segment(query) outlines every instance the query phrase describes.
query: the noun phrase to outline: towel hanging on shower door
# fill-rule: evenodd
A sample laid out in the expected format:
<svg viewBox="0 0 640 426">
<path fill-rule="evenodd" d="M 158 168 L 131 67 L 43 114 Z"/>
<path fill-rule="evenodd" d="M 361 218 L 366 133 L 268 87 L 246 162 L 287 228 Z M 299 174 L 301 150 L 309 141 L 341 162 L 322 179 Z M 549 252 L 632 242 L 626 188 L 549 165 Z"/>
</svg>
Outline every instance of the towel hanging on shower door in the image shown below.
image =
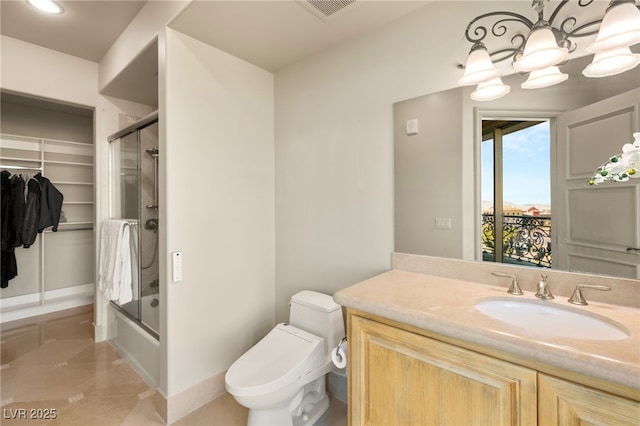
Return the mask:
<svg viewBox="0 0 640 426">
<path fill-rule="evenodd" d="M 107 299 L 115 301 L 121 305 L 132 301 L 132 277 L 130 243 L 130 234 L 129 225 L 126 220 L 116 219 L 108 219 L 103 222 L 102 227 L 100 246 L 99 275 L 99 290 L 104 294 Z"/>
</svg>

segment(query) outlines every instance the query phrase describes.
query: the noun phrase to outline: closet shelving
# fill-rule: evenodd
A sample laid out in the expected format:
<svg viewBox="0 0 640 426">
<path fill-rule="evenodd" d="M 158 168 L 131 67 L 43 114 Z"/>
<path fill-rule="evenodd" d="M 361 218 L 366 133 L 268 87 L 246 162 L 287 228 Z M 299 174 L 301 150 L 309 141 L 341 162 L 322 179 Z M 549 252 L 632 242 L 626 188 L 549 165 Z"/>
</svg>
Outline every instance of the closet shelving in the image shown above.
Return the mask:
<svg viewBox="0 0 640 426">
<path fill-rule="evenodd" d="M 61 219 L 56 234 L 49 228 L 39 235 L 31 249 L 16 248 L 16 251 L 37 249 L 37 253 L 22 252 L 18 264 L 18 277 L 9 282 L 9 289 L 19 279 L 22 288 L 2 291 L 11 295 L 0 299 L 0 323 L 91 303 L 94 295 L 93 253 L 94 235 L 94 146 L 88 143 L 5 134 L 0 134 L 0 168 L 15 173 L 22 173 L 31 176 L 42 172 L 64 196 Z M 70 268 L 65 265 L 70 256 L 86 256 L 85 261 L 78 262 Z M 73 236 L 65 233 L 73 230 Z M 82 250 L 90 246 L 91 250 Z"/>
</svg>

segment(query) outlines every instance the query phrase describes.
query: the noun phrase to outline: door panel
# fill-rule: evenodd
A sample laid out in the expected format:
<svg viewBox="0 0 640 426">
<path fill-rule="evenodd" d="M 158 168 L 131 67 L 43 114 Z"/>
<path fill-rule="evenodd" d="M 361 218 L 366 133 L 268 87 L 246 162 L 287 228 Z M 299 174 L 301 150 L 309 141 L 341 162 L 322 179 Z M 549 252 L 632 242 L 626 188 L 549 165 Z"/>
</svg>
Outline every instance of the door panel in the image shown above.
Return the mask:
<svg viewBox="0 0 640 426">
<path fill-rule="evenodd" d="M 500 426 L 537 424 L 536 372 L 532 370 L 412 333 L 356 316 L 350 316 L 349 374 L 350 403 L 350 425 L 388 426 L 393 425 L 491 425 Z"/>
<path fill-rule="evenodd" d="M 594 425 L 637 426 L 640 415 L 640 403 L 622 398 L 539 373 L 539 424 L 545 426 L 577 426 Z"/>
<path fill-rule="evenodd" d="M 596 168 L 621 151 L 624 144 L 632 142 L 634 133 L 640 128 L 640 88 L 558 116 L 557 123 L 557 202 L 555 227 L 553 231 L 557 237 L 557 256 L 554 260 L 554 267 L 579 272 L 613 275 L 626 278 L 640 278 L 640 258 L 635 254 L 626 252 L 626 247 L 640 247 L 640 179 L 632 179 L 627 182 L 589 186 L 585 183 Z"/>
</svg>

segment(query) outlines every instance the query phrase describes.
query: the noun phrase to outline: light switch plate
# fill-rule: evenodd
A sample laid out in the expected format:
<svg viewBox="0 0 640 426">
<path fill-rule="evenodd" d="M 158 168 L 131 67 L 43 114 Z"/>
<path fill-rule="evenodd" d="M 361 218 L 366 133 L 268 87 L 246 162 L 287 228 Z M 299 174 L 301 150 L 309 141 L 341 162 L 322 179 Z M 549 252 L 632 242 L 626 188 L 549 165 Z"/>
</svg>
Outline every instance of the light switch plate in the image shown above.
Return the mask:
<svg viewBox="0 0 640 426">
<path fill-rule="evenodd" d="M 182 281 L 182 254 L 179 250 L 175 252 L 172 252 L 172 278 L 173 282 L 178 282 Z"/>
<path fill-rule="evenodd" d="M 419 133 L 419 127 L 418 129 L 419 124 L 418 119 L 411 119 L 406 121 L 406 134 L 409 135 L 415 135 Z"/>
</svg>

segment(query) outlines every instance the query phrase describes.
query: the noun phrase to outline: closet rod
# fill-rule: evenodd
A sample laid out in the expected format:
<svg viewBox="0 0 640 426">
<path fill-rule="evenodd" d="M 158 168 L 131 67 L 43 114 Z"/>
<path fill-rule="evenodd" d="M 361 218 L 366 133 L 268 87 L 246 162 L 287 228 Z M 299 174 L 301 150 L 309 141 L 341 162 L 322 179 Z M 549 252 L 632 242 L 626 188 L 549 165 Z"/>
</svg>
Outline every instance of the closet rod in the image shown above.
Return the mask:
<svg viewBox="0 0 640 426">
<path fill-rule="evenodd" d="M 10 166 L 0 165 L 0 169 L 23 170 L 41 171 L 44 169 L 41 167 L 36 167 L 16 166 Z"/>
<path fill-rule="evenodd" d="M 95 228 L 91 227 L 84 227 L 82 228 L 78 228 L 64 229 L 60 228 L 56 231 L 54 232 L 64 232 L 77 231 L 92 230 Z M 49 230 L 44 230 L 45 233 L 52 233 L 55 231 Z"/>
</svg>

